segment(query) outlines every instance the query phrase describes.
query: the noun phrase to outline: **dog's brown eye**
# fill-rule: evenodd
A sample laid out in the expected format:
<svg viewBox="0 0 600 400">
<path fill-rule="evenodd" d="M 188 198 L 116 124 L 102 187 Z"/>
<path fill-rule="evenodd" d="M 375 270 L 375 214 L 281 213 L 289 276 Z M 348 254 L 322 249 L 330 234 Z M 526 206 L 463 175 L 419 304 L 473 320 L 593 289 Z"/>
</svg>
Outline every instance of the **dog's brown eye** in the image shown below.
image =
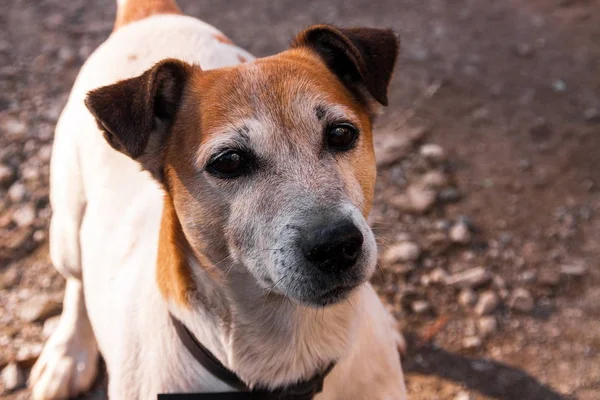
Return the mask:
<svg viewBox="0 0 600 400">
<path fill-rule="evenodd" d="M 241 175 L 245 171 L 246 161 L 243 155 L 236 151 L 229 151 L 215 158 L 209 165 L 207 169 L 210 173 L 218 177 L 225 178 L 233 178 Z"/>
<path fill-rule="evenodd" d="M 343 151 L 351 149 L 354 145 L 358 136 L 358 131 L 354 126 L 344 123 L 346 124 L 339 124 L 331 127 L 327 132 L 327 143 L 330 148 L 337 151 Z"/>
</svg>

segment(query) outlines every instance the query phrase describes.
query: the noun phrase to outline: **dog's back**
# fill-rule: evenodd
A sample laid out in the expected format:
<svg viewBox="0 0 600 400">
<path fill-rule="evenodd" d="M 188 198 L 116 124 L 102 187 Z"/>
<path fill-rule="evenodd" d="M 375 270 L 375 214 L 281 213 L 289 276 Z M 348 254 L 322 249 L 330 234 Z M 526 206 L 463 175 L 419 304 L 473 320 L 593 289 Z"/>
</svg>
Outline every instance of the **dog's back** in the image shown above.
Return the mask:
<svg viewBox="0 0 600 400">
<path fill-rule="evenodd" d="M 209 69 L 233 65 L 254 58 L 249 53 L 235 46 L 217 29 L 197 19 L 182 15 L 172 0 L 119 0 L 114 32 L 89 58 L 81 69 L 56 128 L 51 165 L 51 202 L 53 210 L 51 225 L 51 257 L 55 266 L 67 279 L 67 292 L 80 290 L 76 281 L 83 278 L 85 289 L 85 301 L 99 348 L 123 342 L 112 337 L 123 334 L 122 329 L 133 331 L 136 316 L 123 313 L 132 309 L 127 303 L 135 300 L 141 279 L 153 284 L 158 231 L 162 208 L 162 191 L 138 163 L 112 149 L 103 138 L 95 121 L 83 103 L 89 90 L 138 75 L 165 58 L 177 58 Z M 75 394 L 87 389 L 95 372 L 82 372 L 76 382 L 57 384 L 56 372 L 45 365 L 67 355 L 51 354 L 47 351 L 32 375 L 35 398 L 52 398 Z M 64 331 L 87 330 L 63 318 Z M 123 353 L 113 351 L 102 351 L 107 356 Z M 128 368 L 127 360 L 119 360 L 123 365 L 124 370 Z M 87 371 L 95 371 L 95 366 L 87 366 Z"/>
</svg>

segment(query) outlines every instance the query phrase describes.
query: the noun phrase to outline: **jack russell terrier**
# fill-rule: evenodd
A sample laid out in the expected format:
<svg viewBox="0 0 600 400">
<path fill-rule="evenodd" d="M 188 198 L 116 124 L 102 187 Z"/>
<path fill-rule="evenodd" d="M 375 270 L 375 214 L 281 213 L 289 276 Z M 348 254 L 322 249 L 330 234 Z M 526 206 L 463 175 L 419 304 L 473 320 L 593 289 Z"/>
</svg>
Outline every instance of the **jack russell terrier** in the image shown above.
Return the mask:
<svg viewBox="0 0 600 400">
<path fill-rule="evenodd" d="M 367 281 L 376 267 L 376 242 L 366 220 L 372 204 L 376 174 L 371 126 L 379 104 L 384 105 L 399 46 L 396 36 L 391 30 L 364 28 L 342 29 L 327 25 L 312 26 L 295 37 L 287 51 L 260 60 L 231 43 L 218 29 L 181 13 L 173 0 L 119 0 L 115 30 L 84 64 L 56 128 L 51 167 L 51 200 L 50 251 L 53 265 L 67 278 L 62 319 L 32 371 L 30 381 L 35 399 L 70 398 L 88 390 L 97 376 L 99 353 L 104 357 L 109 377 L 108 394 L 111 399 L 153 399 L 162 394 L 183 393 L 245 392 L 261 399 L 403 400 L 406 396 L 394 322 Z"/>
</svg>

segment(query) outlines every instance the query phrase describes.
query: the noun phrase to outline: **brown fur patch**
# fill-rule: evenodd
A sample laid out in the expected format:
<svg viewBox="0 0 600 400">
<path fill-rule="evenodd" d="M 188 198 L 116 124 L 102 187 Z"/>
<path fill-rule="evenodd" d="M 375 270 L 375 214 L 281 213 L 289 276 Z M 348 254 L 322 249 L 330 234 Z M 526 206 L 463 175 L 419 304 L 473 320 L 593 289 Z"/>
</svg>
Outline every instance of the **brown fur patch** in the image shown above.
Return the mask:
<svg viewBox="0 0 600 400">
<path fill-rule="evenodd" d="M 244 57 L 238 54 L 237 56 L 238 60 L 242 63 L 246 63 L 248 60 Z"/>
<path fill-rule="evenodd" d="M 135 54 L 131 54 L 127 56 L 127 60 L 130 61 L 136 61 L 138 58 L 139 57 Z"/>
<path fill-rule="evenodd" d="M 183 14 L 174 0 L 127 0 L 123 5 L 118 7 L 115 25 L 113 31 L 115 31 L 124 26 L 130 23 L 147 18 L 153 15 L 162 14 Z"/>
<path fill-rule="evenodd" d="M 218 41 L 221 43 L 222 43 L 230 45 L 234 45 L 234 43 L 227 37 L 221 34 L 214 34 L 213 37 Z"/>
<path fill-rule="evenodd" d="M 173 300 L 183 306 L 189 306 L 189 294 L 194 288 L 193 278 L 186 259 L 186 253 L 188 246 L 187 242 L 183 233 L 181 225 L 176 215 L 171 196 L 166 193 L 164 201 L 164 205 L 159 236 L 159 240 L 156 275 L 158 287 L 164 298 Z"/>
</svg>

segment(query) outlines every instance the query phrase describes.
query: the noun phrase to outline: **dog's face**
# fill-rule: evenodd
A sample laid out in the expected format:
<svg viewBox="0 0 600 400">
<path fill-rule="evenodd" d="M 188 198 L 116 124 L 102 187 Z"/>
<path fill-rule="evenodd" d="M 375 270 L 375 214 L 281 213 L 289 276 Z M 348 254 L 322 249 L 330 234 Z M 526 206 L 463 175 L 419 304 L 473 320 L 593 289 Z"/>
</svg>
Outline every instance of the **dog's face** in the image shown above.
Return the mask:
<svg viewBox="0 0 600 400">
<path fill-rule="evenodd" d="M 386 90 L 397 54 L 397 40 L 390 31 L 368 29 L 340 30 L 327 26 L 316 26 L 296 37 L 292 49 L 278 55 L 234 67 L 207 71 L 171 60 L 160 63 L 142 76 L 91 92 L 86 102 L 113 147 L 139 161 L 166 188 L 186 240 L 196 255 L 201 254 L 208 270 L 251 275 L 259 287 L 294 299 L 305 304 L 322 306 L 344 299 L 351 290 L 367 280 L 376 266 L 376 247 L 374 237 L 365 220 L 371 206 L 376 175 L 371 128 L 375 102 L 386 103 Z M 126 110 L 115 114 L 114 105 L 129 97 L 131 114 Z M 220 263 L 223 258 L 233 262 L 234 271 L 224 271 L 232 262 Z"/>
</svg>

